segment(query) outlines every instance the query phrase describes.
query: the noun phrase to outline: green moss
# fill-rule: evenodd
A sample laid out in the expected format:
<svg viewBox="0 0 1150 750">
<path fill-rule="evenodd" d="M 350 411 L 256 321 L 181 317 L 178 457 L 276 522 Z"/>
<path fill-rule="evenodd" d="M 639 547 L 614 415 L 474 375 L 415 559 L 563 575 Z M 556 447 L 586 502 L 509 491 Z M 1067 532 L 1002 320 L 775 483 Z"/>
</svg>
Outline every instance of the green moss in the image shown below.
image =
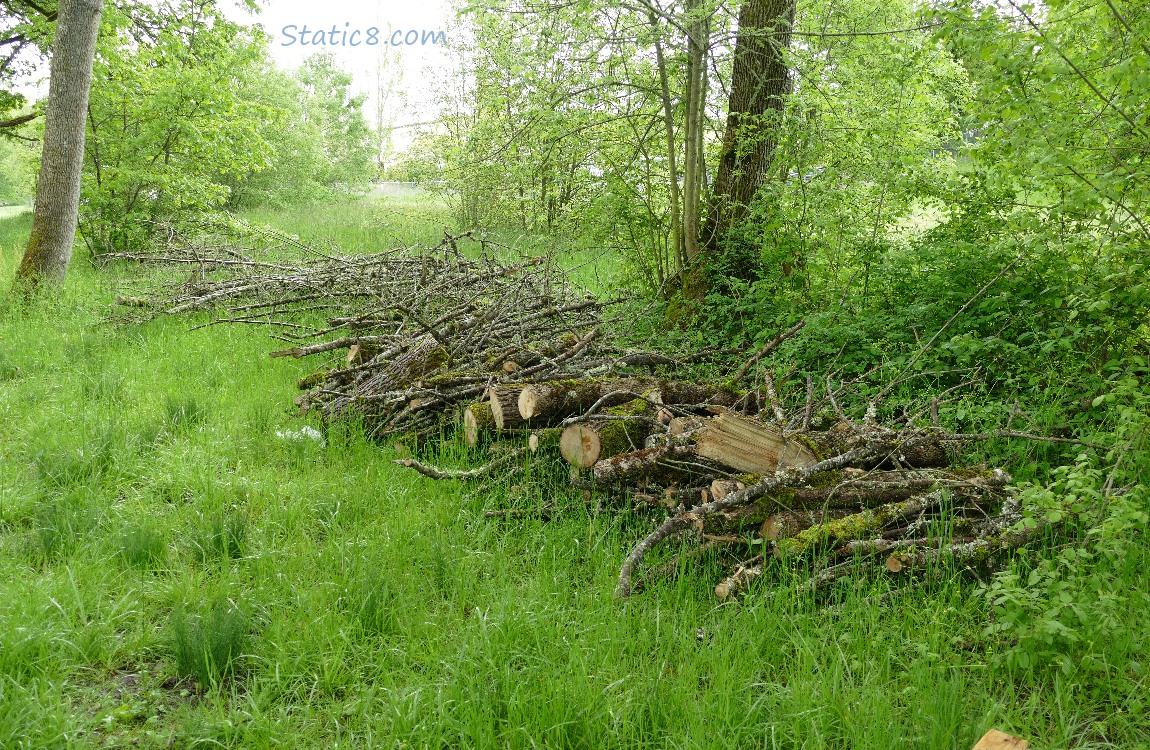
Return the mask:
<svg viewBox="0 0 1150 750">
<path fill-rule="evenodd" d="M 320 385 L 325 381 L 327 374 L 327 370 L 320 370 L 303 378 L 298 381 L 298 386 L 299 390 L 308 390 L 316 386 Z"/>
<path fill-rule="evenodd" d="M 828 489 L 836 486 L 843 481 L 843 472 L 837 471 L 831 471 L 821 472 L 812 476 L 808 482 L 808 486 L 815 489 Z"/>
<path fill-rule="evenodd" d="M 811 439 L 807 436 L 800 434 L 791 435 L 791 438 L 801 443 L 811 451 L 815 456 L 817 461 L 823 461 L 826 457 L 818 445 Z"/>
</svg>

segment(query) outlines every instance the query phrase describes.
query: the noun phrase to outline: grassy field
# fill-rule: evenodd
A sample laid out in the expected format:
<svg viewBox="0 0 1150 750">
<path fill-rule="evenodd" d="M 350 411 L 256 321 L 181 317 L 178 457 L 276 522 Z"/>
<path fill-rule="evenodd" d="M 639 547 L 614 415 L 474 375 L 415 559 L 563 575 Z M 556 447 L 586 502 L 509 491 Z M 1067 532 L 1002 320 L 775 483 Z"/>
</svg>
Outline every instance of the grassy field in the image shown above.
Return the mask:
<svg viewBox="0 0 1150 750">
<path fill-rule="evenodd" d="M 995 666 L 991 642 L 983 638 L 986 605 L 959 579 L 936 582 L 879 604 L 868 587 L 846 592 L 840 608 L 824 609 L 787 592 L 785 573 L 770 577 L 739 604 L 718 605 L 709 592 L 720 570 L 701 568 L 620 605 L 611 595 L 624 551 L 653 521 L 628 513 L 596 512 L 578 503 L 550 521 L 484 519 L 482 509 L 503 504 L 516 488 L 473 499 L 459 486 L 423 480 L 392 465 L 392 454 L 347 428 L 312 440 L 289 408 L 309 364 L 266 357 L 273 345 L 262 332 L 227 326 L 190 331 L 190 319 L 168 319 L 121 329 L 101 322 L 114 299 L 110 278 L 78 258 L 61 294 L 31 306 L 0 298 L 0 748 L 82 747 L 773 748 L 968 748 L 991 725 L 1032 738 L 1034 748 L 1149 747 L 1145 716 L 1127 709 L 1146 683 L 1136 675 L 1092 687 L 1057 673 L 1020 679 Z M 442 234 L 443 208 L 411 201 L 382 202 L 248 216 L 317 242 L 359 251 L 395 242 L 434 241 Z M 29 224 L 27 215 L 0 219 L 0 295 L 6 295 Z M 563 490 L 543 488 L 513 501 L 527 506 L 551 502 Z M 1129 581 L 1150 588 L 1145 566 L 1133 560 Z"/>
</svg>

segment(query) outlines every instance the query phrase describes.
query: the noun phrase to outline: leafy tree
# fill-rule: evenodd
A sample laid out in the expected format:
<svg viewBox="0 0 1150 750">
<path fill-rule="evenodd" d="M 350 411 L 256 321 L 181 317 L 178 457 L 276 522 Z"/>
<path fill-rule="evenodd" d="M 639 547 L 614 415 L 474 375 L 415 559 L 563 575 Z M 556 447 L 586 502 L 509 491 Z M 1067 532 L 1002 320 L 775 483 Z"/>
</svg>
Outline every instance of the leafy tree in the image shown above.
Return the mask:
<svg viewBox="0 0 1150 750">
<path fill-rule="evenodd" d="M 357 186 L 366 181 L 375 171 L 375 158 L 374 136 L 363 112 L 366 94 L 351 94 L 352 75 L 338 68 L 333 54 L 319 53 L 306 59 L 296 75 L 304 91 L 303 123 L 318 133 L 324 157 L 323 167 L 316 176 L 317 182 L 330 188 Z"/>
<path fill-rule="evenodd" d="M 146 238 L 151 223 L 221 206 L 230 195 L 226 181 L 272 161 L 273 150 L 268 131 L 288 115 L 276 99 L 247 97 L 246 81 L 266 71 L 266 38 L 257 30 L 228 21 L 213 2 L 182 0 L 160 9 L 143 6 L 112 12 L 96 65 L 89 119 L 89 141 L 81 232 L 93 253 L 127 247 Z"/>
<path fill-rule="evenodd" d="M 283 111 L 278 120 L 265 122 L 263 132 L 271 151 L 266 163 L 250 165 L 248 169 L 228 180 L 231 190 L 230 205 L 283 204 L 318 199 L 362 189 L 375 172 L 376 138 L 363 113 L 364 95 L 350 93 L 352 76 L 338 68 L 333 54 L 322 53 L 309 57 L 294 75 L 285 74 L 266 64 L 259 75 L 248 76 L 242 84 L 242 96 L 250 100 L 277 102 Z"/>
<path fill-rule="evenodd" d="M 42 115 L 41 111 L 29 108 L 24 96 L 12 88 L 16 79 L 33 71 L 51 44 L 57 13 L 57 9 L 26 0 L 3 0 L 0 4 L 0 83 L 0 136 L 14 136 L 20 127 Z"/>
</svg>

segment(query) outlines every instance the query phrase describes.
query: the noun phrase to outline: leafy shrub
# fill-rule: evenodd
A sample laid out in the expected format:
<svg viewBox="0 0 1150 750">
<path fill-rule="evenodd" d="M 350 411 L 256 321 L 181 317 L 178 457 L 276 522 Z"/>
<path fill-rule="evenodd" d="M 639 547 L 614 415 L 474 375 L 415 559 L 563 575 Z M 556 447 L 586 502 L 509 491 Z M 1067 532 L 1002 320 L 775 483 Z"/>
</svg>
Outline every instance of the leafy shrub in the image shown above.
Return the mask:
<svg viewBox="0 0 1150 750">
<path fill-rule="evenodd" d="M 1022 522 L 1034 528 L 1042 522 L 1061 525 L 1070 538 L 1051 555 L 1042 557 L 1029 570 L 1017 568 L 1000 573 L 979 591 L 992 608 L 993 618 L 985 633 L 1010 640 L 998 659 L 1008 668 L 1030 672 L 1056 667 L 1066 674 L 1133 670 L 1137 677 L 1144 679 L 1139 658 L 1145 656 L 1145 625 L 1136 615 L 1150 606 L 1150 594 L 1143 585 L 1150 560 L 1147 532 L 1150 528 L 1150 487 L 1146 486 L 1150 467 L 1150 394 L 1126 389 L 1127 403 L 1118 407 L 1120 419 L 1117 447 L 1102 457 L 1083 452 L 1076 464 L 1055 469 L 1053 482 L 1046 486 L 1030 485 L 1023 492 L 1024 504 L 1036 510 Z"/>
</svg>

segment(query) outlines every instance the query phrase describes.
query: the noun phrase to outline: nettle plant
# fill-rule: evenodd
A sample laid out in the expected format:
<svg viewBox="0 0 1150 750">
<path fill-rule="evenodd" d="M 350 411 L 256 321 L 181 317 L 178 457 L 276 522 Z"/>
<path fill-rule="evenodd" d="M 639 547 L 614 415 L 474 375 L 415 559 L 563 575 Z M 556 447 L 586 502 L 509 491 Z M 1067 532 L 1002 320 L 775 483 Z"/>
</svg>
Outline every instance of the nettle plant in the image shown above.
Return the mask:
<svg viewBox="0 0 1150 750">
<path fill-rule="evenodd" d="M 1096 406 L 1107 406 L 1118 422 L 1114 447 L 1105 453 L 1083 452 L 1074 464 L 1057 468 L 1047 485 L 1030 484 L 1023 488 L 1023 506 L 1032 509 L 1022 523 L 1032 528 L 1048 524 L 1056 536 L 1077 537 L 1077 543 L 1055 546 L 1053 554 L 1038 559 L 1032 567 L 1003 571 L 979 591 L 992 608 L 992 620 L 984 634 L 1007 639 L 1008 646 L 996 657 L 1006 668 L 1031 673 L 1057 668 L 1062 674 L 1127 672 L 1137 679 L 1144 678 L 1144 666 L 1138 661 L 1140 638 L 1130 613 L 1141 611 L 1150 600 L 1150 593 L 1131 583 L 1137 571 L 1150 563 L 1150 551 L 1145 543 L 1150 517 L 1150 490 L 1146 479 L 1150 461 L 1150 395 L 1140 381 L 1145 381 L 1146 367 L 1131 368 L 1114 380 L 1111 392 L 1095 398 Z"/>
</svg>

